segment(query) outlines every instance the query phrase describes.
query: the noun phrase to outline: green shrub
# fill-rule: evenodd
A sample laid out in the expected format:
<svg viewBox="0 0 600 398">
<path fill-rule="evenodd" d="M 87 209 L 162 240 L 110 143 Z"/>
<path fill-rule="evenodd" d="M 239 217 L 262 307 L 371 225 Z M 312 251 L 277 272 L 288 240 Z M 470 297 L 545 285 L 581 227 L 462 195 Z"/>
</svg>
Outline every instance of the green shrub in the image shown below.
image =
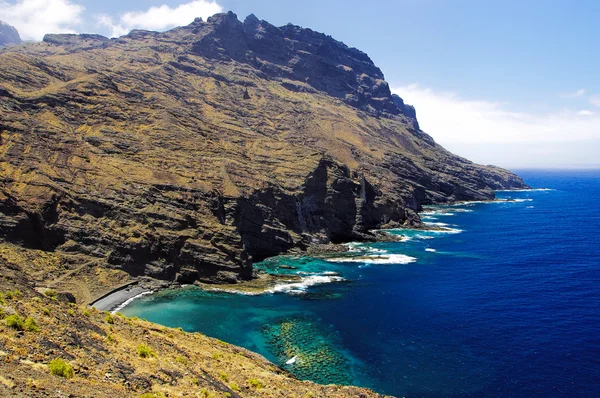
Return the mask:
<svg viewBox="0 0 600 398">
<path fill-rule="evenodd" d="M 74 377 L 74 372 L 72 366 L 63 360 L 59 358 L 52 360 L 49 364 L 50 373 L 54 375 L 66 378 L 70 378 Z"/>
<path fill-rule="evenodd" d="M 228 382 L 229 379 L 228 378 L 227 374 L 223 372 L 220 372 L 220 377 L 223 381 Z"/>
<path fill-rule="evenodd" d="M 73 309 L 69 309 L 68 311 L 67 309 L 67 314 L 71 316 L 75 316 L 75 313 Z"/>
<path fill-rule="evenodd" d="M 89 317 L 90 315 L 90 311 L 88 310 L 84 310 L 82 313 L 84 316 Z"/>
<path fill-rule="evenodd" d="M 1 291 L 0 294 L 0 303 L 1 305 L 5 305 L 6 303 L 4 294 Z"/>
<path fill-rule="evenodd" d="M 144 344 L 140 344 L 139 346 L 138 344 L 137 351 L 138 355 L 143 358 L 149 358 L 154 356 L 155 355 L 151 348 L 147 346 Z"/>
<path fill-rule="evenodd" d="M 223 392 L 223 396 L 228 398 L 229 397 L 233 396 L 230 394 L 232 393 L 227 392 Z"/>
<path fill-rule="evenodd" d="M 21 331 L 24 329 L 24 319 L 20 316 L 17 314 L 14 314 L 10 315 L 5 318 L 5 325 L 13 329 Z"/>
<path fill-rule="evenodd" d="M 106 335 L 106 340 L 110 343 L 117 343 L 117 341 L 113 334 L 110 333 Z"/>
<path fill-rule="evenodd" d="M 114 318 L 112 314 L 108 313 L 105 318 L 105 321 L 110 324 L 114 324 Z"/>
<path fill-rule="evenodd" d="M 139 398 L 165 398 L 165 396 L 162 392 L 158 392 L 154 393 L 148 392 L 149 393 L 145 393 L 139 396 Z"/>
<path fill-rule="evenodd" d="M 256 389 L 260 389 L 265 387 L 264 383 L 261 381 L 255 378 L 252 378 L 248 380 L 248 382 L 249 384 Z"/>
<path fill-rule="evenodd" d="M 230 385 L 231 390 L 236 391 L 240 391 L 240 389 L 238 385 L 234 382 L 233 381 Z"/>
<path fill-rule="evenodd" d="M 192 383 L 197 386 L 201 385 L 200 384 L 200 383 L 199 379 L 195 378 L 193 380 L 192 378 Z"/>
<path fill-rule="evenodd" d="M 51 312 L 50 311 L 48 308 L 44 308 L 42 311 L 44 315 L 45 315 L 49 316 Z"/>
<path fill-rule="evenodd" d="M 176 362 L 181 363 L 179 364 L 185 365 L 187 364 L 187 360 L 186 358 L 182 356 L 178 356 L 176 359 Z"/>
<path fill-rule="evenodd" d="M 5 298 L 10 300 L 14 298 L 13 292 L 11 291 L 7 291 L 4 296 L 5 296 Z"/>
<path fill-rule="evenodd" d="M 0 319 L 4 319 L 6 316 L 6 312 L 4 308 L 0 307 Z"/>
<path fill-rule="evenodd" d="M 201 393 L 201 397 L 203 398 L 207 398 L 211 395 L 210 394 L 206 388 L 204 388 L 199 392 Z"/>
<path fill-rule="evenodd" d="M 41 298 L 36 296 L 32 298 L 32 301 L 37 302 L 41 302 Z"/>
<path fill-rule="evenodd" d="M 55 290 L 49 289 L 45 291 L 44 290 L 44 295 L 52 299 L 52 300 L 56 300 L 58 296 L 58 294 Z"/>
<path fill-rule="evenodd" d="M 35 319 L 30 317 L 26 318 L 24 324 L 24 328 L 26 331 L 33 332 L 40 332 L 41 330 L 38 325 Z"/>
</svg>

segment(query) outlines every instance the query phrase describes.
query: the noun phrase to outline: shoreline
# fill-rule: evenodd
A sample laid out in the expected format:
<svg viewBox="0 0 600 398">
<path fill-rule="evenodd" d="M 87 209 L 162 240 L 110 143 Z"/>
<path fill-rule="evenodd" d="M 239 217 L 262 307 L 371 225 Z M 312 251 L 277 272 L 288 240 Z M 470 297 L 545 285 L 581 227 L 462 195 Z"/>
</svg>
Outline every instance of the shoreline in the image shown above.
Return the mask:
<svg viewBox="0 0 600 398">
<path fill-rule="evenodd" d="M 98 310 L 103 311 L 117 312 L 140 295 L 153 293 L 153 290 L 140 286 L 139 285 L 139 281 L 134 281 L 124 286 L 121 286 L 107 293 L 89 304 L 89 306 Z"/>
<path fill-rule="evenodd" d="M 147 278 L 143 280 L 135 280 L 114 289 L 91 301 L 88 305 L 101 311 L 119 312 L 137 298 L 164 290 L 182 288 L 178 283 Z M 209 292 L 222 292 L 231 294 L 252 295 L 275 293 L 277 285 L 301 282 L 302 278 L 294 274 L 278 274 L 260 273 L 257 277 L 249 281 L 244 281 L 234 284 L 212 284 L 196 281 L 191 285 Z M 347 244 L 355 241 L 338 244 L 317 244 L 302 252 L 291 251 L 279 255 L 296 255 L 315 256 L 339 253 L 350 251 Z M 397 237 L 386 232 L 387 228 L 376 231 L 377 242 L 391 241 L 402 242 L 404 237 Z M 399 227 L 405 229 L 439 231 L 451 231 L 447 228 L 423 224 L 417 226 L 405 227 Z"/>
</svg>

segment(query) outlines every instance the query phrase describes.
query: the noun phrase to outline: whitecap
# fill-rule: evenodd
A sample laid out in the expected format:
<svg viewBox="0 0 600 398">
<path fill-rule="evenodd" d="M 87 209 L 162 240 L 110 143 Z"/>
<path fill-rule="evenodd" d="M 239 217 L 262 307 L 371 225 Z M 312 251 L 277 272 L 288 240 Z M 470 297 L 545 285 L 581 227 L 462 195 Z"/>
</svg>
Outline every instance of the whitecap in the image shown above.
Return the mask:
<svg viewBox="0 0 600 398">
<path fill-rule="evenodd" d="M 300 281 L 294 280 L 283 281 L 283 282 L 263 291 L 253 292 L 235 290 L 231 289 L 215 288 L 205 288 L 205 290 L 215 292 L 221 292 L 249 296 L 255 296 L 268 294 L 283 293 L 297 295 L 306 293 L 309 287 L 322 284 L 345 281 L 346 279 L 340 276 L 322 275 L 309 275 L 311 276 L 302 277 Z"/>
<path fill-rule="evenodd" d="M 449 224 L 441 222 L 428 222 L 424 224 L 432 226 L 445 227 L 449 225 Z"/>
<path fill-rule="evenodd" d="M 430 252 L 436 252 L 436 249 L 430 248 L 426 248 L 425 251 Z"/>
<path fill-rule="evenodd" d="M 551 191 L 555 191 L 555 189 L 545 188 L 532 188 L 528 189 L 515 189 L 499 190 L 494 191 L 496 192 L 538 192 Z"/>
<path fill-rule="evenodd" d="M 387 255 L 377 255 L 357 257 L 349 257 L 331 258 L 326 260 L 330 262 L 343 263 L 353 263 L 376 264 L 407 264 L 412 263 L 417 261 L 417 258 L 416 258 L 402 254 L 391 254 Z"/>
<path fill-rule="evenodd" d="M 313 276 L 303 277 L 301 281 L 276 285 L 270 289 L 266 289 L 265 293 L 276 293 L 299 294 L 304 294 L 309 287 L 317 285 L 335 282 L 341 282 L 346 280 L 342 277 L 338 276 L 312 275 Z"/>
</svg>

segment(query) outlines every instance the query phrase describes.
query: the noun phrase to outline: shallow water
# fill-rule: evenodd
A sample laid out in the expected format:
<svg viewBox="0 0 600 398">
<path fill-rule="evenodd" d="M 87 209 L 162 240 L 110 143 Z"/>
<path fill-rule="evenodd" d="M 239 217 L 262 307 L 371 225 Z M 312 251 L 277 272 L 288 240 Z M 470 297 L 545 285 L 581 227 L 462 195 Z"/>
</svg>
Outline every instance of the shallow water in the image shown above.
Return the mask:
<svg viewBox="0 0 600 398">
<path fill-rule="evenodd" d="M 121 312 L 171 326 L 180 326 L 189 331 L 197 331 L 254 350 L 301 377 L 317 381 L 356 384 L 394 395 L 433 397 L 464 396 L 598 396 L 600 392 L 600 206 L 600 172 L 520 172 L 528 184 L 553 190 L 497 193 L 500 199 L 517 199 L 492 203 L 472 203 L 425 210 L 424 221 L 447 224 L 450 232 L 391 231 L 408 237 L 405 242 L 352 245 L 352 253 L 322 260 L 304 257 L 277 257 L 256 265 L 273 273 L 300 273 L 305 283 L 282 286 L 277 293 L 254 296 L 202 291 L 194 288 L 158 293 L 136 300 Z M 277 268 L 282 264 L 293 266 L 295 270 Z M 285 365 L 295 355 L 297 363 Z M 345 256 L 355 257 L 352 261 L 342 261 Z"/>
</svg>

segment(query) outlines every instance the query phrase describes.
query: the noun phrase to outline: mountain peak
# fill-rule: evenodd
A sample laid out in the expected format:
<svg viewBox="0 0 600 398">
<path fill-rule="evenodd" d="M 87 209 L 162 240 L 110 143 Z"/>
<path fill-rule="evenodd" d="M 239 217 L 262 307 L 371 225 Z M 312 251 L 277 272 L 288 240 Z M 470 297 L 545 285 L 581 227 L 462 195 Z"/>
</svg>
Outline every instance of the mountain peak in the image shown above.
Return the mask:
<svg viewBox="0 0 600 398">
<path fill-rule="evenodd" d="M 3 21 L 0 21 L 0 46 L 13 45 L 22 43 L 21 38 L 16 28 Z"/>
</svg>

